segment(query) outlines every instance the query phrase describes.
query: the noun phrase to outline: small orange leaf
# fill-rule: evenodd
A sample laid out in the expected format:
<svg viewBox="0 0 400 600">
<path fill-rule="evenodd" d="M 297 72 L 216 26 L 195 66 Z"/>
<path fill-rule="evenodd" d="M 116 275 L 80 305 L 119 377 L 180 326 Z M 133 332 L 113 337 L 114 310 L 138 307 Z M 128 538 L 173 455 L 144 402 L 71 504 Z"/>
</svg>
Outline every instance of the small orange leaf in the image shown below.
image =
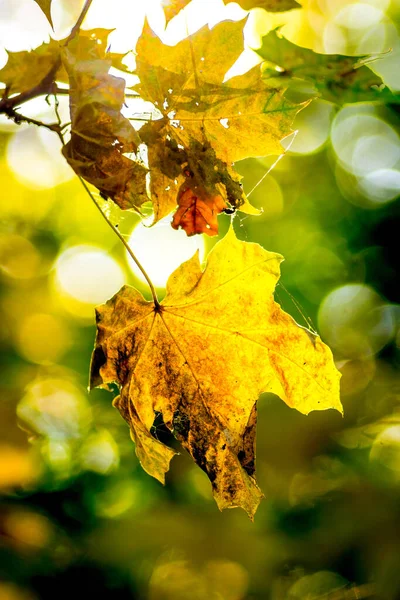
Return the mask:
<svg viewBox="0 0 400 600">
<path fill-rule="evenodd" d="M 204 233 L 210 236 L 218 235 L 218 225 L 217 216 L 228 206 L 220 195 L 208 195 L 203 191 L 200 197 L 199 190 L 194 190 L 184 184 L 178 194 L 178 208 L 174 216 L 171 224 L 174 229 L 183 228 L 188 236 Z"/>
</svg>

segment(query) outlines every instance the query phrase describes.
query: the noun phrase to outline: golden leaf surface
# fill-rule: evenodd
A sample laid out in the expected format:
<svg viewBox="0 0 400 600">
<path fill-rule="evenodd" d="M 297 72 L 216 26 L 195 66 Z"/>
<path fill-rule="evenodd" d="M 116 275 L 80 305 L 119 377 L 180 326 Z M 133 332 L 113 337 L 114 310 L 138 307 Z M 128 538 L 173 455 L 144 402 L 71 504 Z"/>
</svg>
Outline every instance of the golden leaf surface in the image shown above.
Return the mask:
<svg viewBox="0 0 400 600">
<path fill-rule="evenodd" d="M 167 23 L 175 16 L 184 8 L 189 4 L 191 0 L 163 0 L 162 3 Z"/>
<path fill-rule="evenodd" d="M 6 85 L 8 94 L 23 93 L 28 91 L 40 84 L 45 77 L 54 69 L 56 69 L 60 59 L 59 43 L 51 39 L 49 43 L 44 43 L 33 50 L 29 51 L 8 52 L 8 60 L 6 64 L 0 71 L 0 81 Z"/>
<path fill-rule="evenodd" d="M 251 71 L 224 82 L 224 77 L 243 51 L 243 21 L 238 22 L 224 21 L 210 30 L 207 26 L 174 46 L 166 46 L 146 25 L 137 45 L 137 65 L 136 72 L 141 82 L 138 88 L 143 98 L 156 104 L 166 119 L 164 135 L 168 135 L 187 148 L 193 139 L 203 144 L 211 144 L 218 158 L 229 164 L 245 158 L 273 154 L 281 154 L 283 149 L 279 142 L 292 132 L 291 125 L 296 114 L 305 104 L 294 104 L 284 97 L 284 90 L 267 84 L 262 80 L 259 67 L 254 67 Z"/>
<path fill-rule="evenodd" d="M 49 43 L 44 43 L 29 51 L 7 52 L 8 58 L 6 65 L 0 71 L 0 81 L 6 85 L 8 95 L 30 91 L 49 77 L 48 83 L 54 81 L 68 83 L 69 79 L 66 71 L 61 62 L 62 50 L 67 43 L 67 39 L 59 40 L 50 39 Z M 75 62 L 93 59 L 94 55 L 98 59 L 105 59 L 116 68 L 121 68 L 123 55 L 121 54 L 107 52 L 107 39 L 112 30 L 101 28 L 96 28 L 89 30 L 82 30 L 67 44 L 75 58 Z"/>
<path fill-rule="evenodd" d="M 339 395 L 339 374 L 334 365 L 331 352 L 318 336 L 301 327 L 274 302 L 273 294 L 279 275 L 280 255 L 268 252 L 257 244 L 238 241 L 232 228 L 209 254 L 206 266 L 202 271 L 197 254 L 177 269 L 169 278 L 166 295 L 160 306 L 146 300 L 133 288 L 125 286 L 108 302 L 97 309 L 98 330 L 91 370 L 91 387 L 118 382 L 121 392 L 114 404 L 127 421 L 136 444 L 136 453 L 144 469 L 162 482 L 174 452 L 151 435 L 155 416 L 161 413 L 164 423 L 208 476 L 219 508 L 242 507 L 252 518 L 262 497 L 255 479 L 256 402 L 261 392 L 271 392 L 280 396 L 287 404 L 303 413 L 332 408 L 342 411 Z"/>
</svg>

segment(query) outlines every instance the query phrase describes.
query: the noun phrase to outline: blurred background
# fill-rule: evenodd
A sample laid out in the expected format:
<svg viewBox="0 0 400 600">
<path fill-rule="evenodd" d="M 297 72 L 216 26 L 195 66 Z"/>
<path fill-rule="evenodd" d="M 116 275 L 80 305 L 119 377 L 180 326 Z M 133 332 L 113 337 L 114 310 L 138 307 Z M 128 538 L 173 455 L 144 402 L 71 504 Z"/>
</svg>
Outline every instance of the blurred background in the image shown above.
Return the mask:
<svg viewBox="0 0 400 600">
<path fill-rule="evenodd" d="M 2 225 L 0 243 L 1 372 L 0 377 L 0 600 L 43 600 L 90 594 L 114 599 L 185 600 L 297 600 L 374 598 L 393 600 L 400 598 L 400 472 L 399 289 L 395 282 L 400 230 L 400 172 L 399 105 L 395 97 L 400 88 L 399 0 L 303 0 L 301 10 L 273 15 L 254 9 L 246 26 L 247 45 L 260 46 L 260 37 L 279 24 L 290 41 L 320 52 L 357 54 L 384 53 L 372 66 L 394 93 L 388 103 L 354 103 L 343 106 L 318 99 L 297 116 L 294 128 L 299 130 L 287 153 L 268 174 L 275 157 L 246 160 L 236 165 L 252 202 L 264 210 L 260 217 L 237 216 L 234 223 L 238 236 L 285 255 L 276 298 L 300 324 L 315 329 L 331 347 L 342 376 L 343 418 L 334 411 L 314 412 L 304 417 L 270 394 L 260 398 L 257 449 L 258 483 L 266 495 L 252 524 L 240 509 L 218 513 L 206 475 L 184 454 L 174 459 L 165 488 L 146 474 L 137 461 L 126 424 L 111 404 L 113 394 L 100 390 L 87 393 L 89 363 L 95 335 L 94 306 L 108 299 L 126 282 L 146 292 L 119 242 L 109 229 L 60 154 L 60 140 L 49 131 L 23 125 L 19 127 L 0 117 L 0 215 Z M 104 208 L 130 242 L 161 292 L 170 272 L 199 247 L 204 258 L 215 241 L 190 238 L 171 229 L 168 220 L 148 230 L 136 217 L 104 204 Z M 7 62 L 6 50 L 19 51 L 40 45 L 50 34 L 48 23 L 33 0 L 0 0 L 0 67 Z M 114 52 L 132 50 L 143 24 L 144 8 L 129 0 L 95 0 L 84 26 L 115 28 L 109 39 Z M 186 17 L 189 29 L 224 18 L 242 18 L 245 13 L 236 5 L 195 0 Z M 67 35 L 82 7 L 81 0 L 52 0 L 56 37 Z M 40 99 L 25 105 L 22 113 L 52 122 L 53 108 Z M 146 10 L 154 29 L 161 32 L 165 25 L 159 2 L 148 0 Z M 163 36 L 168 41 L 179 39 L 182 23 L 177 16 Z M 67 100 L 60 97 L 60 112 L 68 121 Z M 221 234 L 227 229 L 230 217 L 220 216 Z M 249 49 L 240 66 L 256 61 Z"/>
</svg>

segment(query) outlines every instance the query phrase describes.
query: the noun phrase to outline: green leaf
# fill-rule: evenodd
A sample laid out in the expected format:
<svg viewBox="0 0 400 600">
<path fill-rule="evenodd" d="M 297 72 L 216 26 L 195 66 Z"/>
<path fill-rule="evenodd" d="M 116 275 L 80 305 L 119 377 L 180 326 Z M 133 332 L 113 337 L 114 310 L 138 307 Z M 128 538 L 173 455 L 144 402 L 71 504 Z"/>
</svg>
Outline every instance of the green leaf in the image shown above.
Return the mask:
<svg viewBox="0 0 400 600">
<path fill-rule="evenodd" d="M 234 0 L 245 10 L 250 10 L 256 8 L 261 8 L 269 12 L 284 12 L 296 8 L 301 8 L 301 5 L 295 0 Z M 233 0 L 223 0 L 225 4 Z"/>
<path fill-rule="evenodd" d="M 267 61 L 263 68 L 263 75 L 266 80 L 271 78 L 276 82 L 277 76 L 290 87 L 296 87 L 300 80 L 312 82 L 316 95 L 326 100 L 339 104 L 367 101 L 393 101 L 395 97 L 388 88 L 384 86 L 380 77 L 372 72 L 365 64 L 369 57 L 354 57 L 330 54 L 320 54 L 306 48 L 299 47 L 286 39 L 276 30 L 270 32 L 263 38 L 262 45 L 256 52 Z"/>
<path fill-rule="evenodd" d="M 52 0 L 35 0 L 35 1 L 39 6 L 45 15 L 51 26 L 53 29 L 53 24 L 51 14 L 51 6 Z"/>
</svg>

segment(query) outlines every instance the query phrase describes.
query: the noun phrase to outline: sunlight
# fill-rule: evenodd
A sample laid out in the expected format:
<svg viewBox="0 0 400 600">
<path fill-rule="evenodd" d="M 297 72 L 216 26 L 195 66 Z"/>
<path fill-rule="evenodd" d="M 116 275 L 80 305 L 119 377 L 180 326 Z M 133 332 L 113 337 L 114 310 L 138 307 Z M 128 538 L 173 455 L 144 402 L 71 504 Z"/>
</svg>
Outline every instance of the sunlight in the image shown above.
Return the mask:
<svg viewBox="0 0 400 600">
<path fill-rule="evenodd" d="M 51 189 L 58 185 L 70 180 L 76 176 L 65 160 L 61 153 L 61 143 L 54 133 L 46 129 L 29 127 L 22 129 L 14 134 L 7 147 L 7 161 L 10 169 L 18 180 L 29 188 L 37 190 L 46 189 Z"/>
<path fill-rule="evenodd" d="M 17 409 L 18 416 L 32 432 L 60 442 L 78 438 L 87 434 L 92 418 L 92 412 L 86 396 L 81 388 L 66 379 L 56 378 L 43 378 L 35 381 L 29 386 Z"/>
<path fill-rule="evenodd" d="M 95 246 L 79 245 L 67 249 L 58 257 L 55 268 L 54 285 L 59 300 L 63 304 L 67 311 L 80 317 L 92 319 L 94 306 L 103 303 L 122 287 L 125 282 L 125 275 L 119 264 L 104 250 Z"/>
<path fill-rule="evenodd" d="M 170 217 L 166 217 L 150 228 L 151 219 L 145 220 L 135 227 L 128 241 L 130 245 L 156 287 L 164 288 L 169 277 L 175 269 L 179 267 L 182 262 L 191 258 L 198 249 L 201 262 L 204 258 L 205 246 L 203 236 L 188 237 L 183 230 L 174 231 L 170 224 Z M 128 264 L 133 272 L 141 281 L 145 282 L 143 275 L 126 252 Z"/>
</svg>

